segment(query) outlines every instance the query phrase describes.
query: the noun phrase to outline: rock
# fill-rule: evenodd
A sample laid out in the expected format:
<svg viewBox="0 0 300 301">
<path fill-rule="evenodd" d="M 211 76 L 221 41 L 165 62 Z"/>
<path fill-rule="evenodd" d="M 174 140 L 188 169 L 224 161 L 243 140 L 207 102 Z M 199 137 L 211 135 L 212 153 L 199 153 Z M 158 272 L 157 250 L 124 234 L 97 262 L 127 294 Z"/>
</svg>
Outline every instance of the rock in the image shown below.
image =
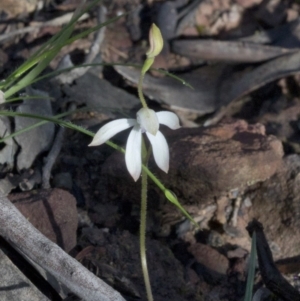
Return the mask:
<svg viewBox="0 0 300 301">
<path fill-rule="evenodd" d="M 27 0 L 20 2 L 17 0 L 1 0 L 1 7 L 0 9 L 1 17 L 0 19 L 4 19 L 15 18 L 20 15 L 25 16 L 30 13 L 34 11 L 37 8 L 38 4 L 38 0 Z M 7 18 L 4 18 L 5 15 Z"/>
<path fill-rule="evenodd" d="M 162 130 L 166 137 L 170 148 L 170 166 L 168 174 L 159 171 L 153 161 L 149 168 L 156 173 L 158 170 L 158 176 L 166 186 L 172 189 L 181 196 L 181 200 L 185 203 L 199 203 L 212 198 L 219 197 L 229 192 L 237 189 L 241 191 L 258 182 L 264 181 L 272 176 L 281 164 L 282 161 L 283 151 L 281 142 L 273 136 L 266 136 L 264 126 L 260 124 L 253 125 L 249 125 L 244 121 L 240 120 L 235 122 L 221 124 L 216 126 L 205 128 L 188 128 L 172 131 Z M 102 169 L 102 174 L 106 177 L 122 178 L 120 185 L 125 181 L 131 192 L 133 186 L 132 181 L 129 181 L 128 172 L 125 168 L 125 162 L 124 155 L 119 153 L 114 153 L 105 163 Z M 127 189 L 125 193 L 129 193 Z"/>
<path fill-rule="evenodd" d="M 206 202 L 210 199 L 221 197 L 231 191 L 237 190 L 241 192 L 255 183 L 264 181 L 272 176 L 277 170 L 282 162 L 283 150 L 281 142 L 273 136 L 266 136 L 264 126 L 260 124 L 249 125 L 244 121 L 241 120 L 230 123 L 220 124 L 216 126 L 208 128 L 184 129 L 173 131 L 168 140 L 170 147 L 170 167 L 168 175 L 161 173 L 159 176 L 175 193 L 181 196 L 181 200 L 185 203 L 197 203 Z"/>
<path fill-rule="evenodd" d="M 165 133 L 170 149 L 170 168 L 168 174 L 161 172 L 151 158 L 149 165 L 150 169 L 162 182 L 167 188 L 172 190 L 177 196 L 179 201 L 198 223 L 201 228 L 209 228 L 209 220 L 217 222 L 225 227 L 230 217 L 233 213 L 233 200 L 239 198 L 248 190 L 256 184 L 272 177 L 282 164 L 283 151 L 281 142 L 273 136 L 265 136 L 264 126 L 259 124 L 249 125 L 244 121 L 238 121 L 226 123 L 206 128 L 185 128 L 174 131 L 161 130 Z M 119 200 L 140 204 L 140 183 L 134 183 L 126 170 L 124 154 L 116 152 L 106 160 L 101 171 L 101 179 L 97 188 L 102 198 L 109 200 L 112 191 Z M 148 192 L 149 204 L 156 203 L 152 209 L 154 213 L 155 219 L 159 221 L 154 223 L 157 235 L 167 236 L 170 232 L 170 227 L 177 224 L 183 220 L 183 216 L 175 206 L 166 200 L 162 192 L 149 180 L 149 191 L 156 190 L 155 194 Z M 239 238 L 244 236 L 246 241 L 241 244 L 248 251 L 250 242 L 247 232 L 240 231 L 247 226 L 247 221 L 239 218 L 236 227 L 227 226 L 224 230 L 232 236 Z"/>
<path fill-rule="evenodd" d="M 222 124 L 206 128 L 187 128 L 174 131 L 166 131 L 162 129 L 166 136 L 170 149 L 170 166 L 168 175 L 160 171 L 157 175 L 167 187 L 173 190 L 180 198 L 180 202 L 187 204 L 207 203 L 238 189 L 237 195 L 250 186 L 258 182 L 264 181 L 274 174 L 282 162 L 283 151 L 281 142 L 273 136 L 265 136 L 263 124 L 249 125 L 244 121 L 239 121 Z M 135 185 L 125 169 L 124 155 L 120 153 L 114 153 L 104 164 L 102 170 L 102 177 L 111 183 L 115 183 L 114 188 L 120 192 L 125 188 L 124 194 L 134 193 L 133 189 Z M 153 161 L 150 168 L 155 174 L 158 170 Z"/>
<path fill-rule="evenodd" d="M 1 284 L 0 295 L 0 301 L 18 301 L 22 300 L 39 301 L 49 301 L 49 299 L 40 292 L 31 282 L 11 261 L 3 252 L 0 248 L 0 280 Z"/>
<path fill-rule="evenodd" d="M 225 275 L 226 275 L 227 271 L 229 267 L 229 262 L 227 258 L 216 250 L 210 246 L 199 243 L 198 243 L 191 245 L 188 249 L 188 250 L 195 258 L 197 262 L 202 264 L 208 268 L 209 269 L 220 274 Z"/>
<path fill-rule="evenodd" d="M 296 155 L 290 155 L 283 160 L 283 165 L 275 175 L 267 181 L 263 183 L 260 189 L 252 193 L 252 200 L 253 204 L 251 212 L 250 219 L 253 217 L 259 220 L 263 225 L 265 234 L 267 238 L 273 254 L 274 260 L 285 258 L 291 258 L 300 255 L 299 247 L 300 225 L 300 156 Z"/>
<path fill-rule="evenodd" d="M 50 146 L 53 139 L 55 127 L 53 123 L 49 122 L 45 124 L 20 134 L 15 137 L 16 142 L 21 146 L 21 150 L 17 158 L 17 166 L 18 170 L 26 169 L 30 168 L 37 156 L 42 152 L 48 150 Z M 51 102 L 50 102 L 48 94 L 41 91 L 36 90 L 29 88 L 27 92 L 29 96 L 40 96 L 43 98 L 37 99 L 35 98 L 31 99 L 27 99 L 18 107 L 17 112 L 39 115 L 51 116 L 52 114 Z M 15 118 L 15 130 L 18 131 L 35 124 L 39 122 L 37 119 L 17 116 Z"/>
<path fill-rule="evenodd" d="M 251 241 L 245 229 L 249 222 L 254 218 L 261 222 L 264 228 L 264 232 L 267 238 L 274 260 L 299 258 L 300 253 L 299 249 L 300 223 L 300 156 L 296 155 L 290 155 L 282 160 L 282 163 L 275 174 L 269 179 L 245 193 L 242 199 L 251 199 L 252 206 L 247 208 L 240 207 L 238 214 L 236 230 L 239 232 L 237 236 L 228 235 L 225 233 L 222 235 L 223 245 L 237 245 L 250 252 L 251 245 Z M 295 268 L 295 261 L 293 265 Z"/>
<path fill-rule="evenodd" d="M 289 148 L 293 149 L 292 153 L 299 153 L 300 147 L 298 142 L 300 137 L 299 126 L 300 104 L 295 103 L 293 104 L 288 104 L 286 108 L 281 108 L 278 110 L 271 112 L 267 112 L 260 115 L 258 122 L 259 122 L 264 124 L 268 133 L 274 135 L 280 140 L 285 142 L 286 149 Z M 285 102 L 280 100 L 279 105 Z"/>
<path fill-rule="evenodd" d="M 63 249 L 68 253 L 76 244 L 76 234 L 78 221 L 76 205 L 76 199 L 69 193 L 60 189 L 53 189 L 49 190 L 40 190 L 13 194 L 9 195 L 9 198 L 18 209 L 36 228 L 48 238 L 59 245 Z"/>
<path fill-rule="evenodd" d="M 12 169 L 14 165 L 14 156 L 18 147 L 12 138 L 8 138 L 10 139 L 7 139 L 3 142 L 4 146 L 1 145 L 0 154 L 0 171 L 3 172 L 8 171 Z M 8 118 L 4 116 L 0 116 L 0 138 L 2 138 L 11 134 L 11 129 L 10 122 Z M 0 102 L 1 104 L 1 99 Z"/>
</svg>

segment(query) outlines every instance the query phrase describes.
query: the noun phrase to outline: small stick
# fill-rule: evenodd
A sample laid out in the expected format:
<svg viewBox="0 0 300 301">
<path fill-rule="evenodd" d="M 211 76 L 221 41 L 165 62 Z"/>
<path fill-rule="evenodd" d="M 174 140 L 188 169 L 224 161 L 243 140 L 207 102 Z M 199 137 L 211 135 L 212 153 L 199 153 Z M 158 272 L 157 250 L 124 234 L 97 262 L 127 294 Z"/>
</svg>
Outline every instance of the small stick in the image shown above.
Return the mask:
<svg viewBox="0 0 300 301">
<path fill-rule="evenodd" d="M 43 167 L 42 174 L 42 186 L 44 189 L 48 189 L 51 187 L 50 183 L 51 171 L 56 160 L 59 154 L 62 147 L 63 140 L 65 131 L 65 127 L 61 127 L 55 137 L 55 140 L 50 151 L 49 152 L 47 158 L 45 158 L 45 163 Z M 74 103 L 69 106 L 68 110 L 69 112 L 76 109 L 76 105 Z"/>
<path fill-rule="evenodd" d="M 59 154 L 62 147 L 63 140 L 65 131 L 65 127 L 61 127 L 55 137 L 55 140 L 49 153 L 48 154 L 47 158 L 45 158 L 45 163 L 43 167 L 42 174 L 42 186 L 44 189 L 48 189 L 51 187 L 50 183 L 51 171 L 56 160 Z"/>
<path fill-rule="evenodd" d="M 61 26 L 67 23 L 71 20 L 73 13 L 68 13 L 64 15 L 45 22 L 32 22 L 31 25 L 5 34 L 0 35 L 0 42 L 4 41 L 7 39 L 12 38 L 15 36 L 24 34 L 40 30 L 40 28 L 50 26 L 56 27 L 57 26 Z M 88 18 L 90 16 L 86 13 L 79 18 L 79 21 L 82 21 Z"/>
</svg>

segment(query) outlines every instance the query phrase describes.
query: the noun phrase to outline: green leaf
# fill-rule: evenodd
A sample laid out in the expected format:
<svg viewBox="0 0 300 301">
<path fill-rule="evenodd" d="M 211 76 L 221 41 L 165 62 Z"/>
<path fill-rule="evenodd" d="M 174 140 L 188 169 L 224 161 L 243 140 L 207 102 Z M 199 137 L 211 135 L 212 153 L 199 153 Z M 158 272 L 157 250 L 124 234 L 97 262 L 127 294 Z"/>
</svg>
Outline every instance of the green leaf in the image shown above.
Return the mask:
<svg viewBox="0 0 300 301">
<path fill-rule="evenodd" d="M 249 264 L 248 276 L 247 279 L 246 292 L 244 301 L 252 301 L 252 296 L 254 281 L 255 274 L 256 260 L 257 253 L 256 248 L 256 232 L 253 232 L 252 238 L 251 249 Z"/>
<path fill-rule="evenodd" d="M 92 137 L 94 136 L 94 133 L 80 126 L 76 125 L 69 121 L 62 120 L 56 116 L 52 117 L 47 116 L 24 113 L 23 113 L 8 111 L 0 111 L 0 115 L 14 117 L 14 116 L 18 116 L 32 118 L 45 121 L 48 122 L 52 122 L 61 126 L 75 130 Z M 6 139 L 4 138 L 0 140 L 0 143 Z M 60 115 L 68 114 L 69 113 L 64 113 L 59 115 L 57 115 L 61 117 Z"/>
</svg>

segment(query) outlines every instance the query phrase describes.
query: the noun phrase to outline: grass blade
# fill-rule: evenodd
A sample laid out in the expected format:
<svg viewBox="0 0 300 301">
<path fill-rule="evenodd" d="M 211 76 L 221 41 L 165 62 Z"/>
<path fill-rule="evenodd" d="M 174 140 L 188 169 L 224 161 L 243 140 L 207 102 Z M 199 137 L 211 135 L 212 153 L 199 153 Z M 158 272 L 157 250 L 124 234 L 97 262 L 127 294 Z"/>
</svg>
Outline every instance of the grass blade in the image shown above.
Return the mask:
<svg viewBox="0 0 300 301">
<path fill-rule="evenodd" d="M 252 300 L 252 296 L 254 281 L 255 274 L 256 260 L 257 256 L 256 245 L 256 232 L 253 232 L 252 238 L 251 249 L 249 264 L 248 276 L 247 279 L 246 292 L 244 301 L 250 301 Z"/>
</svg>

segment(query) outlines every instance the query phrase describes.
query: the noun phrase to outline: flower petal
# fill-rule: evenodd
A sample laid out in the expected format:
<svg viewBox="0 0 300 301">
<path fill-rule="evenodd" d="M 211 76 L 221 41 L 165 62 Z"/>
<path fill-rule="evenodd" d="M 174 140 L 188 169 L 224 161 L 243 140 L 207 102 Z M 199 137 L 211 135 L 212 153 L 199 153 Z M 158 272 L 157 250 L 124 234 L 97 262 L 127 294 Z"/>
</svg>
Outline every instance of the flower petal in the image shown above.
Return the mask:
<svg viewBox="0 0 300 301">
<path fill-rule="evenodd" d="M 125 159 L 126 165 L 129 172 L 132 177 L 133 177 L 134 181 L 137 181 L 140 176 L 141 172 L 142 164 L 141 154 L 142 132 L 140 127 L 138 124 L 134 126 L 129 135 L 126 146 Z"/>
<path fill-rule="evenodd" d="M 147 136 L 151 143 L 154 157 L 156 163 L 160 169 L 167 173 L 169 169 L 169 148 L 166 140 L 162 133 L 159 130 L 155 136 L 154 136 L 147 132 L 146 133 Z"/>
<path fill-rule="evenodd" d="M 180 127 L 179 120 L 178 116 L 174 113 L 167 111 L 160 111 L 162 112 L 157 112 L 156 115 L 158 119 L 159 123 L 167 126 L 173 130 L 179 129 Z"/>
<path fill-rule="evenodd" d="M 106 124 L 98 130 L 89 146 L 95 146 L 100 145 L 104 143 L 112 137 L 118 133 L 133 126 L 137 124 L 137 123 L 135 119 L 127 119 L 123 118 L 125 119 L 120 119 L 112 121 Z"/>
<path fill-rule="evenodd" d="M 141 128 L 143 132 L 148 132 L 152 134 L 152 135 L 156 135 L 157 132 L 159 128 L 159 123 L 158 119 L 154 110 L 147 108 L 141 108 L 137 113 L 137 121 L 140 125 Z"/>
</svg>

